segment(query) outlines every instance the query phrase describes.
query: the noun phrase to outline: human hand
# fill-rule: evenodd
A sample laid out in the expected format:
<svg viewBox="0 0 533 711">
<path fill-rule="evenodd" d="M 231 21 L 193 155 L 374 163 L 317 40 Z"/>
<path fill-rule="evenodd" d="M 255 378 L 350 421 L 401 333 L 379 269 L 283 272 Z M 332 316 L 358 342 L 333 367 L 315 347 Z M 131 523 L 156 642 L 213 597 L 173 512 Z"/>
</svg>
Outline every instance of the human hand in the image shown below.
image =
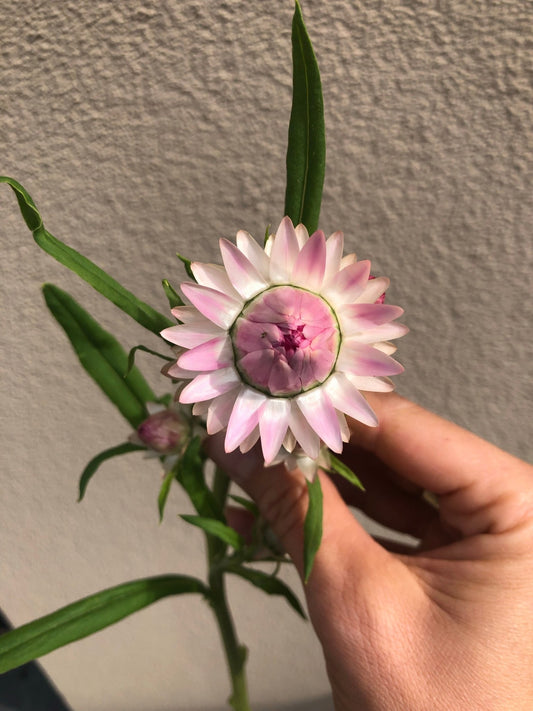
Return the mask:
<svg viewBox="0 0 533 711">
<path fill-rule="evenodd" d="M 371 429 L 351 420 L 352 438 L 342 457 L 365 483 L 366 494 L 340 483 L 338 490 L 327 474 L 320 474 L 324 498 L 324 535 L 305 591 L 311 620 L 322 645 L 337 711 L 530 711 L 533 706 L 533 468 L 474 435 L 394 394 L 368 394 L 368 399 L 378 415 L 380 426 Z M 223 454 L 214 437 L 209 454 L 255 500 L 302 576 L 303 568 L 303 524 L 307 508 L 307 486 L 300 471 L 289 472 L 282 466 L 263 468 L 255 455 Z M 390 551 L 371 537 L 354 518 L 345 503 L 359 507 L 378 522 L 420 539 L 420 546 L 412 552 L 392 544 Z M 438 510 L 421 497 L 424 489 L 434 493 L 440 502 Z"/>
</svg>

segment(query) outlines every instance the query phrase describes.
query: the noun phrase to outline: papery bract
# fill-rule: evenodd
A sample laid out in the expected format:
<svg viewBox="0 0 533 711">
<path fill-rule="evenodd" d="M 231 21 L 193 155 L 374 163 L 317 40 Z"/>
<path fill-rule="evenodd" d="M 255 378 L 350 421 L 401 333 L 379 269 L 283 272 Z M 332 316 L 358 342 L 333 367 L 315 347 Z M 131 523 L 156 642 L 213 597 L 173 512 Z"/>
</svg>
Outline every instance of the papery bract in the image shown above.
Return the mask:
<svg viewBox="0 0 533 711">
<path fill-rule="evenodd" d="M 345 414 L 372 427 L 378 420 L 360 391 L 388 391 L 394 388 L 388 377 L 404 370 L 390 355 L 395 349 L 389 341 L 406 333 L 408 329 L 394 321 L 404 312 L 400 307 L 383 304 L 383 295 L 389 283 L 387 278 L 370 276 L 370 262 L 357 260 L 354 254 L 343 256 L 343 233 L 335 232 L 327 240 L 321 230 L 309 236 L 303 224 L 295 228 L 288 217 L 284 217 L 275 235 L 269 237 L 263 250 L 247 232 L 239 231 L 235 245 L 224 239 L 219 242 L 224 266 L 195 263 L 190 266 L 198 283 L 182 283 L 182 291 L 192 305 L 172 309 L 180 324 L 166 329 L 161 333 L 169 342 L 186 349 L 165 372 L 171 377 L 192 380 L 182 389 L 179 398 L 181 403 L 194 403 L 193 414 L 206 415 L 209 435 L 226 429 L 226 451 L 239 447 L 245 453 L 260 439 L 266 464 L 272 463 L 281 451 L 292 452 L 297 444 L 313 461 L 318 457 L 322 442 L 337 453 L 350 436 Z"/>
</svg>

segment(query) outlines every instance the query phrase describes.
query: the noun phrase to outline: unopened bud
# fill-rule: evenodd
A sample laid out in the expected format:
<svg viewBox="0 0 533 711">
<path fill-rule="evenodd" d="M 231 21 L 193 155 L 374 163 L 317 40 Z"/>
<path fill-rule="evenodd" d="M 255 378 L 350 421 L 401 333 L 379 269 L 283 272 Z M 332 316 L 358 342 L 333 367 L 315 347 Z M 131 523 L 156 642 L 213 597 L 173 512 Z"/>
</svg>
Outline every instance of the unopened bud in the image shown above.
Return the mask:
<svg viewBox="0 0 533 711">
<path fill-rule="evenodd" d="M 185 415 L 175 410 L 169 409 L 165 409 L 149 416 L 137 429 L 137 434 L 141 441 L 149 447 L 163 455 L 174 453 L 182 449 L 188 439 L 190 432 L 190 425 Z"/>
</svg>

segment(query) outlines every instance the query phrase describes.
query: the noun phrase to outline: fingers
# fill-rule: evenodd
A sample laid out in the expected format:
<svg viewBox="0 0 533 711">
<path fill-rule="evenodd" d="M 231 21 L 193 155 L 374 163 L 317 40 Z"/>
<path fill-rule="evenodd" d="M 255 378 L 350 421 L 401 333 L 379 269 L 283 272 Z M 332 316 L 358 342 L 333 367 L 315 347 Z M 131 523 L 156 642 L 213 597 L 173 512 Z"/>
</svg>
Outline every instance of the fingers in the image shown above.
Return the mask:
<svg viewBox="0 0 533 711">
<path fill-rule="evenodd" d="M 308 505 L 307 483 L 299 470 L 289 471 L 282 465 L 264 468 L 260 449 L 254 450 L 245 455 L 235 452 L 227 454 L 223 451 L 223 437 L 216 436 L 209 438 L 206 447 L 210 457 L 256 502 L 262 515 L 272 528 L 284 549 L 292 559 L 299 573 L 303 578 L 303 528 Z M 376 567 L 376 559 L 388 554 L 364 530 L 355 520 L 327 475 L 321 475 L 323 495 L 323 538 L 309 583 L 327 579 L 329 584 L 341 575 L 349 559 L 356 559 L 362 575 L 366 565 Z"/>
<path fill-rule="evenodd" d="M 416 485 L 433 492 L 440 497 L 441 513 L 446 524 L 460 530 L 463 535 L 490 532 L 496 533 L 511 529 L 533 516 L 533 468 L 469 432 L 423 409 L 394 393 L 383 394 L 367 393 L 367 398 L 378 416 L 379 424 L 377 428 L 369 428 L 351 420 L 352 442 L 375 454 L 387 465 Z"/>
<path fill-rule="evenodd" d="M 420 539 L 424 538 L 429 528 L 439 517 L 438 511 L 423 498 L 423 488 L 412 486 L 406 490 L 387 466 L 382 463 L 375 455 L 358 447 L 346 444 L 342 457 L 343 461 L 356 472 L 365 489 L 361 491 L 339 476 L 331 477 L 346 503 L 359 509 L 375 521 L 396 531 L 408 534 Z"/>
</svg>

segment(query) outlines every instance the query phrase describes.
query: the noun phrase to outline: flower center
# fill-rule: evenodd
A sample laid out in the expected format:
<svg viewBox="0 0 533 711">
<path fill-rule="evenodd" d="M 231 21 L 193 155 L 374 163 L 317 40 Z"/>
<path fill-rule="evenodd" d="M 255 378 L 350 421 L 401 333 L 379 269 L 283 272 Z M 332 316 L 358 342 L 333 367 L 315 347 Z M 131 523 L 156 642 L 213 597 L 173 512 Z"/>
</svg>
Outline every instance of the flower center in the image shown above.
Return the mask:
<svg viewBox="0 0 533 711">
<path fill-rule="evenodd" d="M 236 367 L 243 379 L 252 387 L 276 396 L 293 396 L 321 384 L 332 372 L 337 358 L 340 342 L 340 333 L 337 319 L 326 301 L 319 296 L 303 289 L 291 286 L 278 286 L 263 292 L 247 303 L 231 328 Z"/>
</svg>

